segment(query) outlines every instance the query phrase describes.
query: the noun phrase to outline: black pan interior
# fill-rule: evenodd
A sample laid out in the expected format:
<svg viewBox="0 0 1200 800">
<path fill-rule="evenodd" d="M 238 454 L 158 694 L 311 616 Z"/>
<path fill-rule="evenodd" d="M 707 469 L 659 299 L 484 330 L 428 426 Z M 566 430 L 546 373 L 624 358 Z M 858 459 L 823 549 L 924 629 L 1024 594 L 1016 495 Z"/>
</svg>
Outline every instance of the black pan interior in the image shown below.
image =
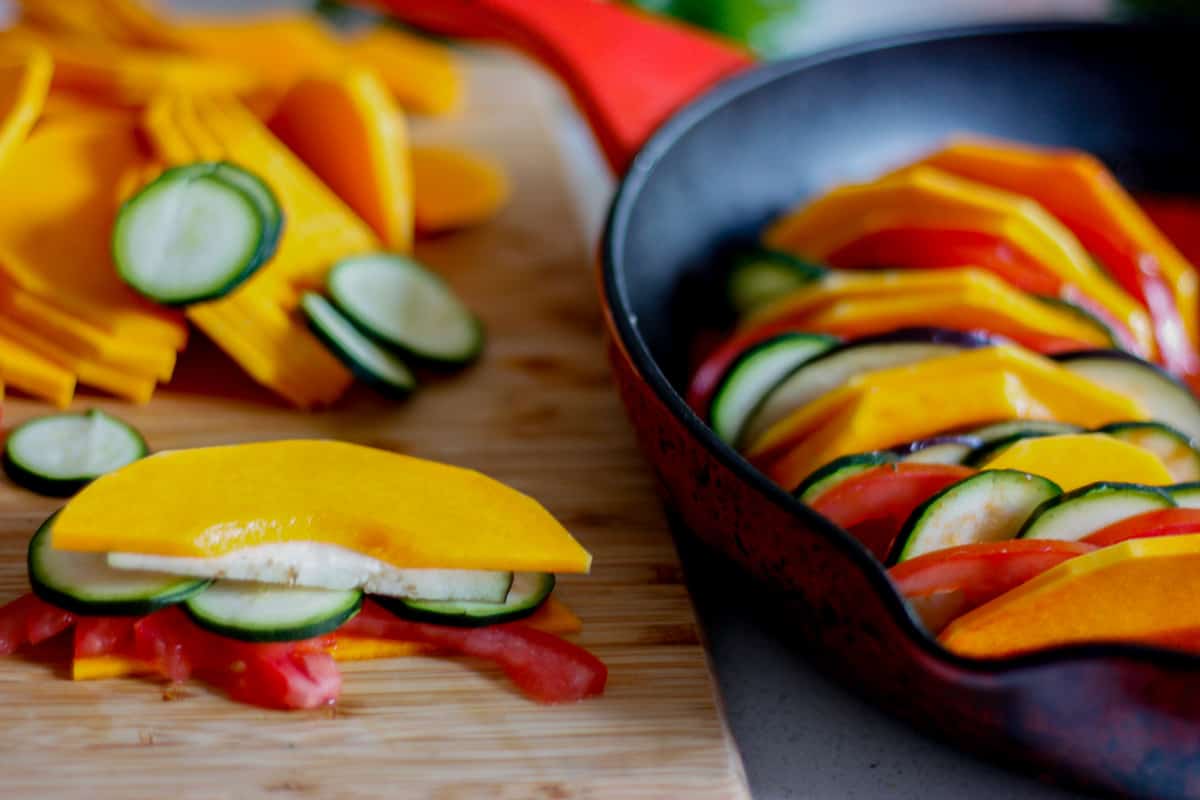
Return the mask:
<svg viewBox="0 0 1200 800">
<path fill-rule="evenodd" d="M 686 379 L 688 346 L 697 330 L 721 324 L 716 254 L 732 244 L 751 237 L 783 209 L 816 192 L 842 182 L 866 179 L 934 147 L 951 133 L 967 132 L 1007 137 L 1033 143 L 1084 148 L 1099 156 L 1135 191 L 1200 194 L 1200 71 L 1197 67 L 1200 27 L 1142 27 L 1098 24 L 988 28 L 895 40 L 810 59 L 768 65 L 720 86 L 673 118 L 643 150 L 622 187 L 612 213 L 605 248 L 606 286 L 625 339 L 644 375 L 669 398 L 663 378 L 678 389 Z"/>
</svg>

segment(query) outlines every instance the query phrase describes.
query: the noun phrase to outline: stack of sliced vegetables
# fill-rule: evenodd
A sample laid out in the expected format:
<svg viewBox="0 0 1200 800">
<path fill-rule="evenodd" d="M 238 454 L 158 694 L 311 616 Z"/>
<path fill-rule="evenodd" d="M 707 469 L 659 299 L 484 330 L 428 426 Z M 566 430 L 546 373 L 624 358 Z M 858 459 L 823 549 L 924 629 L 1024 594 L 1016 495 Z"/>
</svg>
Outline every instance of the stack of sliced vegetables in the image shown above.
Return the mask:
<svg viewBox="0 0 1200 800">
<path fill-rule="evenodd" d="M 481 327 L 441 281 L 410 258 L 416 234 L 437 234 L 485 221 L 505 203 L 508 187 L 503 172 L 488 159 L 445 146 L 413 146 L 404 113 L 440 114 L 462 105 L 462 82 L 449 50 L 382 25 L 342 37 L 308 13 L 180 23 L 158 16 L 135 0 L 20 0 L 18 23 L 0 33 L 0 310 L 0 375 L 7 386 L 65 408 L 78 384 L 136 402 L 148 401 L 159 384 L 170 380 L 192 323 L 257 381 L 300 409 L 326 406 L 340 398 L 357 374 L 393 393 L 413 388 L 412 365 L 466 363 L 479 352 Z M 342 261 L 359 265 L 345 272 L 352 291 L 339 293 L 328 278 Z M 349 277 L 366 274 L 361 259 L 376 263 L 370 286 Z M 364 307 L 364 290 L 384 292 Z M 323 305 L 315 293 L 328 292 L 336 302 Z"/>
<path fill-rule="evenodd" d="M 884 563 L 920 620 L 951 650 L 975 657 L 1004 656 L 1059 644 L 1126 640 L 1200 651 L 1200 604 L 1185 590 L 1200 563 L 1200 407 L 1192 387 L 1199 386 L 1196 271 L 1096 159 L 1082 153 L 1044 150 L 996 141 L 961 141 L 871 183 L 838 188 L 785 215 L 765 233 L 766 248 L 743 252 L 730 267 L 727 296 L 740 321 L 733 333 L 696 367 L 688 400 L 721 437 L 780 485 L 851 534 Z"/>
<path fill-rule="evenodd" d="M 488 659 L 503 669 L 525 695 L 541 702 L 570 702 L 603 692 L 608 671 L 596 657 L 556 635 L 578 632 L 581 620 L 552 596 L 556 573 L 584 573 L 590 568 L 590 555 L 535 501 L 478 473 L 354 445 L 325 441 L 292 441 L 174 451 L 135 459 L 97 477 L 34 534 L 27 550 L 31 593 L 0 608 L 0 656 L 74 630 L 73 677 L 77 680 L 151 674 L 178 683 L 194 675 L 246 703 L 275 708 L 311 708 L 336 701 L 342 680 L 334 661 L 445 653 Z M 21 428 L 22 445 L 9 445 L 19 456 L 89 424 L 110 445 L 123 441 L 114 419 L 56 417 Z"/>
</svg>

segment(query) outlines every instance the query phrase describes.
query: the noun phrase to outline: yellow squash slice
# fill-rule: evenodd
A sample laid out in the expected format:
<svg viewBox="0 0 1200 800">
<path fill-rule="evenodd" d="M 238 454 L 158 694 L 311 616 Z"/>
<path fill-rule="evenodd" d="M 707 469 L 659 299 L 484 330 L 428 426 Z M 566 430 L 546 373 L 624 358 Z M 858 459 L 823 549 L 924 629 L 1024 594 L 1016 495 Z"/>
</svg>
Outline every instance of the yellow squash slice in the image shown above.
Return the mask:
<svg viewBox="0 0 1200 800">
<path fill-rule="evenodd" d="M 581 573 L 589 570 L 591 557 L 538 502 L 480 473 L 362 446 L 332 441 L 300 440 L 170 451 L 146 458 L 92 482 L 60 512 L 52 533 L 54 547 L 70 550 L 137 553 L 147 555 L 207 557 L 225 554 L 246 547 L 283 542 L 315 542 L 341 546 L 399 567 Z"/>
</svg>

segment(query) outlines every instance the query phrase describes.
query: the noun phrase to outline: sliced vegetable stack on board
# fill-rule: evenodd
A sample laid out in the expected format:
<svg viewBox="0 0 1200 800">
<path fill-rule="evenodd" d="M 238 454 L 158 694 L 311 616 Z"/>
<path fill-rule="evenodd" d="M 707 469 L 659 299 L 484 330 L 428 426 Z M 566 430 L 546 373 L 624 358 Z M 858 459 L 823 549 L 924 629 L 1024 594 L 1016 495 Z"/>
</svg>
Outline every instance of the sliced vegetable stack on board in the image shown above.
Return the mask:
<svg viewBox="0 0 1200 800">
<path fill-rule="evenodd" d="M 335 403 L 357 375 L 395 395 L 412 389 L 422 360 L 407 344 L 416 341 L 438 353 L 435 364 L 464 364 L 478 354 L 483 329 L 442 280 L 411 259 L 415 235 L 440 234 L 487 220 L 506 202 L 507 184 L 502 171 L 488 159 L 443 145 L 412 145 L 404 115 L 446 113 L 462 104 L 463 85 L 448 49 L 384 26 L 342 36 L 308 13 L 178 22 L 157 15 L 135 0 L 58 2 L 21 0 L 16 24 L 0 33 L 0 189 L 0 337 L 0 374 L 7 386 L 65 408 L 79 385 L 136 402 L 148 401 L 159 384 L 170 380 L 192 324 L 225 351 L 251 377 L 300 409 Z M 341 300 L 327 279 L 338 263 L 361 256 L 389 266 L 380 298 Z"/>
<path fill-rule="evenodd" d="M 33 535 L 27 555 L 31 593 L 0 607 L 0 655 L 73 631 L 73 678 L 80 680 L 151 674 L 176 683 L 195 676 L 242 702 L 274 708 L 311 708 L 336 701 L 342 685 L 335 661 L 425 654 L 465 655 L 493 661 L 528 697 L 544 703 L 574 701 L 603 692 L 608 671 L 592 654 L 558 636 L 579 631 L 581 621 L 553 595 L 556 573 L 586 573 L 592 558 L 537 502 L 479 473 L 355 445 L 319 440 L 299 440 L 164 452 L 133 461 L 92 481 Z M 61 432 L 68 421 L 60 416 L 27 431 L 31 438 Z"/>
<path fill-rule="evenodd" d="M 1196 270 L 1098 161 L 1084 153 L 1043 150 L 1002 141 L 961 141 L 870 183 L 835 188 L 785 215 L 766 230 L 763 247 L 743 251 L 730 265 L 726 292 L 738 326 L 695 368 L 687 399 L 721 437 L 781 486 L 854 536 L 885 565 L 919 619 L 950 650 L 977 657 L 1005 656 L 1050 646 L 1095 641 L 1132 641 L 1200 651 L 1200 607 L 1187 591 L 1200 564 L 1200 423 Z"/>
</svg>

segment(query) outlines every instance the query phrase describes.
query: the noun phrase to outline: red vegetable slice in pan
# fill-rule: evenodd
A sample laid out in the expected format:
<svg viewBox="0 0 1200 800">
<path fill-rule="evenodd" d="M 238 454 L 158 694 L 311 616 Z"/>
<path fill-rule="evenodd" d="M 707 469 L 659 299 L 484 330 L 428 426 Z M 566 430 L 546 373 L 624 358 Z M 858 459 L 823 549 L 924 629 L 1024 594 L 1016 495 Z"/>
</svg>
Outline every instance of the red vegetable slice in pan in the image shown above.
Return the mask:
<svg viewBox="0 0 1200 800">
<path fill-rule="evenodd" d="M 899 591 L 907 598 L 918 600 L 914 605 L 928 626 L 936 633 L 955 617 L 974 609 L 1069 559 L 1097 549 L 1095 545 L 1082 542 L 1033 539 L 963 545 L 929 553 L 898 564 L 888 571 Z M 924 606 L 928 601 L 940 597 L 953 599 L 956 604 L 951 615 L 934 603 L 932 612 Z"/>
<path fill-rule="evenodd" d="M 1200 533 L 1200 509 L 1186 508 L 1166 508 L 1138 514 L 1115 522 L 1088 535 L 1083 541 L 1099 547 L 1103 547 L 1133 539 L 1196 533 Z"/>
<path fill-rule="evenodd" d="M 1016 288 L 1039 295 L 1059 296 L 1062 282 L 1059 277 L 1043 269 L 1034 261 L 1000 237 L 981 231 L 926 228 L 896 228 L 874 231 L 835 250 L 826 260 L 831 266 L 850 269 L 875 268 L 909 268 L 924 269 L 978 267 L 994 274 Z"/>
<path fill-rule="evenodd" d="M 446 652 L 486 659 L 500 666 L 526 696 L 544 703 L 556 703 L 573 701 L 602 693 L 607 681 L 607 669 L 601 661 L 585 649 L 554 636 L 518 623 L 509 623 L 478 628 L 461 628 L 403 620 L 367 600 L 359 615 L 338 630 L 348 635 L 426 643 Z"/>
<path fill-rule="evenodd" d="M 975 473 L 971 468 L 957 465 L 899 463 L 881 465 L 858 474 L 834 486 L 817 497 L 811 506 L 832 521 L 853 534 L 880 560 L 885 559 L 905 521 L 915 508 L 938 491 Z"/>
</svg>

